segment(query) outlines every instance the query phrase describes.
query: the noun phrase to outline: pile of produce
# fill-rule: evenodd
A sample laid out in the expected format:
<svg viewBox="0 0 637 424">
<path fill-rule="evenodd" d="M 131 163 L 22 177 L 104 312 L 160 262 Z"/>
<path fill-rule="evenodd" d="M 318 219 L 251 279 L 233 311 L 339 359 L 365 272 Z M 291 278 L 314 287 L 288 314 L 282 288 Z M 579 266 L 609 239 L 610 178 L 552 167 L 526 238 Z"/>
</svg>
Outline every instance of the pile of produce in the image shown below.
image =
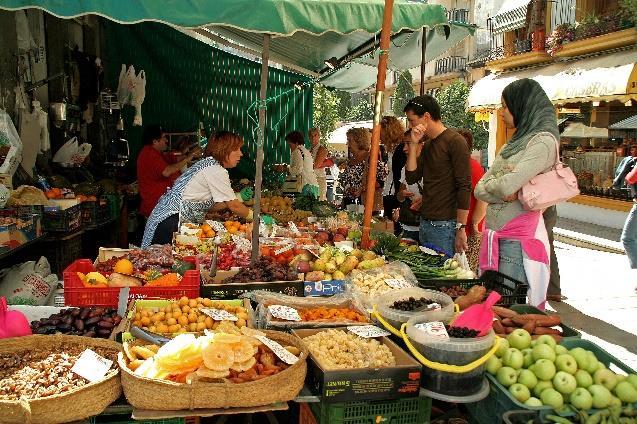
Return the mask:
<svg viewBox="0 0 637 424">
<path fill-rule="evenodd" d="M 217 270 L 229 270 L 234 267 L 248 267 L 250 264 L 250 253 L 237 248 L 234 242 L 220 244 L 218 247 L 217 266 Z M 203 262 L 202 266 L 205 266 L 207 261 Z"/>
<path fill-rule="evenodd" d="M 375 298 L 389 291 L 399 288 L 408 287 L 412 286 L 401 272 L 389 270 L 385 271 L 380 270 L 374 273 L 354 272 L 352 274 L 351 282 L 357 294 L 362 296 L 368 304 Z"/>
<path fill-rule="evenodd" d="M 506 340 L 502 340 L 496 356 L 490 358 L 486 365 L 487 371 L 496 377 L 497 381 L 507 389 L 515 399 L 527 406 L 548 406 L 559 410 L 567 404 L 581 411 L 586 411 L 591 409 L 620 408 L 624 405 L 637 402 L 637 375 L 621 376 L 606 368 L 593 352 L 577 347 L 570 350 L 556 343 L 555 339 L 549 335 L 542 335 L 535 341 L 525 329 L 517 329 L 507 336 Z"/>
<path fill-rule="evenodd" d="M 632 404 L 625 407 L 617 406 L 604 409 L 589 413 L 585 411 L 575 409 L 569 406 L 569 410 L 573 409 L 574 415 L 565 418 L 557 415 L 546 415 L 547 422 L 561 424 L 610 424 L 614 423 L 625 424 L 637 424 L 637 409 Z"/>
<path fill-rule="evenodd" d="M 465 327 L 446 326 L 446 331 L 450 338 L 474 338 L 478 336 L 479 332 L 476 330 Z"/>
<path fill-rule="evenodd" d="M 319 258 L 306 264 L 302 259 L 292 264 L 299 270 L 308 269 L 305 279 L 308 281 L 342 280 L 354 270 L 367 270 L 377 268 L 385 265 L 385 261 L 382 257 L 378 257 L 373 251 L 368 251 L 355 249 L 348 253 L 337 248 L 331 247 L 327 247 L 322 249 L 321 253 Z"/>
<path fill-rule="evenodd" d="M 495 333 L 501 336 L 513 333 L 517 329 L 522 328 L 535 338 L 544 335 L 549 335 L 554 337 L 560 343 L 562 336 L 562 331 L 554 327 L 561 326 L 561 320 L 559 315 L 553 314 L 549 315 L 543 314 L 518 314 L 517 312 L 507 308 L 495 306 L 493 309 L 496 318 L 493 322 L 493 329 Z"/>
<path fill-rule="evenodd" d="M 0 353 L 0 399 L 6 400 L 37 399 L 62 394 L 89 384 L 88 380 L 70 371 L 86 348 L 75 344 L 67 346 L 63 345 L 55 348 L 55 351 L 26 351 L 18 353 Z M 102 357 L 113 360 L 113 365 L 106 378 L 116 371 L 117 364 L 116 359 L 117 351 L 100 347 L 91 347 L 92 350 Z"/>
<path fill-rule="evenodd" d="M 228 208 L 223 210 L 217 211 L 209 210 L 206 214 L 205 219 L 208 220 L 216 221 L 220 222 L 233 221 L 245 222 L 245 219 L 239 217 L 232 212 Z"/>
<path fill-rule="evenodd" d="M 109 338 L 114 328 L 121 322 L 121 318 L 114 309 L 108 308 L 70 308 L 61 310 L 61 311 L 46 318 L 31 322 L 31 329 L 34 334 L 54 334 L 58 333 L 88 337 Z"/>
<path fill-rule="evenodd" d="M 296 210 L 307 211 L 310 215 L 308 216 L 315 216 L 320 218 L 334 216 L 338 211 L 336 207 L 332 203 L 325 201 L 320 201 L 314 197 L 310 195 L 301 195 L 296 197 L 294 201 L 294 207 Z"/>
<path fill-rule="evenodd" d="M 463 287 L 456 285 L 454 285 L 449 287 L 445 286 L 440 286 L 439 291 L 448 295 L 453 299 L 457 298 L 457 297 L 466 295 L 467 294 L 467 290 Z"/>
<path fill-rule="evenodd" d="M 131 271 L 121 272 L 112 272 L 107 276 L 95 271 L 85 274 L 77 272 L 78 277 L 84 286 L 88 288 L 125 287 L 139 287 L 143 286 L 154 287 L 171 287 L 178 286 L 182 279 L 181 275 L 175 272 L 169 272 L 165 273 L 155 270 L 146 270 L 142 275 L 133 276 Z M 125 269 L 128 270 L 133 268 L 127 259 L 122 259 L 117 263 L 115 268 Z"/>
<path fill-rule="evenodd" d="M 205 298 L 190 299 L 185 296 L 180 299 L 162 308 L 151 308 L 137 307 L 133 319 L 132 325 L 154 333 L 165 334 L 192 332 L 202 332 L 206 330 L 216 330 L 224 322 L 224 328 L 228 326 L 241 328 L 247 326 L 249 315 L 247 310 L 242 306 L 234 306 L 226 303 Z M 209 308 L 226 311 L 237 317 L 237 321 L 216 321 L 204 311 Z"/>
<path fill-rule="evenodd" d="M 255 381 L 278 373 L 288 368 L 269 348 L 250 335 L 255 333 L 246 332 L 242 334 L 219 332 L 199 337 L 189 334 L 179 335 L 161 347 L 153 346 L 125 346 L 128 367 L 137 375 L 149 378 L 172 381 L 180 383 L 189 383 L 196 380 L 207 381 L 226 381 L 234 383 L 241 383 Z M 300 354 L 299 348 L 287 345 L 286 350 L 296 356 Z"/>
<path fill-rule="evenodd" d="M 335 329 L 329 329 L 303 338 L 304 342 L 316 361 L 326 370 L 347 369 L 391 367 L 396 364 L 395 358 L 387 346 L 372 338 L 363 338 L 352 333 Z"/>
<path fill-rule="evenodd" d="M 298 273 L 287 265 L 283 265 L 267 257 L 259 257 L 253 265 L 242 269 L 235 275 L 226 279 L 221 283 L 236 283 L 259 282 L 288 281 L 294 281 L 298 280 Z"/>
<path fill-rule="evenodd" d="M 152 246 L 147 249 L 134 249 L 120 257 L 115 257 L 97 264 L 97 271 L 102 273 L 119 272 L 114 269 L 120 259 L 127 259 L 133 265 L 133 269 L 130 274 L 142 273 L 148 270 L 155 270 L 160 271 L 168 270 L 169 273 L 175 264 L 175 260 L 172 253 L 172 249 L 170 245 L 163 245 L 161 246 Z"/>
<path fill-rule="evenodd" d="M 302 321 L 352 321 L 364 323 L 368 322 L 367 318 L 359 312 L 352 308 L 329 308 L 321 306 L 319 307 L 304 309 L 297 309 Z"/>
<path fill-rule="evenodd" d="M 390 307 L 392 309 L 404 311 L 410 311 L 426 310 L 431 305 L 435 303 L 431 300 L 424 297 L 417 299 L 413 297 L 408 297 L 410 298 L 395 301 Z"/>
<path fill-rule="evenodd" d="M 31 221 L 27 221 L 16 217 L 10 216 L 2 216 L 4 217 L 0 217 L 0 226 L 6 226 L 15 225 L 18 229 L 22 229 L 27 227 L 33 224 L 33 222 Z"/>
<path fill-rule="evenodd" d="M 307 218 L 312 216 L 312 212 L 307 210 L 301 210 L 301 208 L 293 207 L 291 198 L 279 196 L 273 196 L 269 197 L 263 197 L 261 200 L 261 212 L 264 214 L 269 215 L 277 222 L 283 223 L 292 222 L 302 224 L 307 224 Z"/>
</svg>

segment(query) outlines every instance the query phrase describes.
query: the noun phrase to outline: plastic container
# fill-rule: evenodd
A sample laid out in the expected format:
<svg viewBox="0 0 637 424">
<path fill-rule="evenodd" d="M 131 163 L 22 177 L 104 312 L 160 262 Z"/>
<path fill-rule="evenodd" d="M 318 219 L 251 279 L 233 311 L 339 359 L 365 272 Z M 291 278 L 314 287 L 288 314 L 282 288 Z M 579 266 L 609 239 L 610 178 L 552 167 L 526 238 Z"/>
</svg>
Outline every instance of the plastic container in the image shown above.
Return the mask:
<svg viewBox="0 0 637 424">
<path fill-rule="evenodd" d="M 496 271 L 488 271 L 478 278 L 467 280 L 439 279 L 419 280 L 418 285 L 423 288 L 438 290 L 442 287 L 458 286 L 467 289 L 475 285 L 483 285 L 487 290 L 495 290 L 502 296 L 497 305 L 508 306 L 518 304 L 526 304 L 528 288 L 528 284 L 520 282 Z"/>
<path fill-rule="evenodd" d="M 495 377 L 488 375 L 487 376 L 491 386 L 491 391 L 488 397 L 480 402 L 470 403 L 466 405 L 469 412 L 474 421 L 478 424 L 493 424 L 493 416 L 502 416 L 505 412 L 515 410 L 523 410 L 532 412 L 542 416 L 555 413 L 553 408 L 547 406 L 535 407 L 529 407 L 521 403 L 511 395 L 509 391 L 497 381 Z M 617 367 L 629 375 L 636 372 L 593 343 L 587 340 L 573 338 L 563 340 L 560 344 L 570 350 L 576 347 L 581 347 L 594 353 L 597 359 L 606 365 L 606 367 Z M 637 403 L 633 405 L 637 408 Z"/>
<path fill-rule="evenodd" d="M 447 323 L 453 318 L 454 310 L 454 304 L 451 298 L 447 295 L 441 292 L 415 287 L 410 287 L 384 293 L 376 299 L 377 312 L 375 316 L 387 329 L 396 335 L 400 336 L 400 329 L 402 324 L 408 322 L 411 318 L 418 317 L 424 319 L 421 322 L 441 321 Z M 391 307 L 396 301 L 407 299 L 411 297 L 418 299 L 422 297 L 431 300 L 440 304 L 442 308 L 436 310 L 415 312 L 398 310 Z"/>
<path fill-rule="evenodd" d="M 310 403 L 301 405 L 300 424 L 338 424 L 361 423 L 414 424 L 428 423 L 430 419 L 432 404 L 431 398 L 425 397 L 418 397 L 385 401 L 354 402 L 344 403 Z"/>
<path fill-rule="evenodd" d="M 422 383 L 422 387 L 431 392 L 443 395 L 463 398 L 472 396 L 481 390 L 485 373 L 485 364 L 487 359 L 496 352 L 497 346 L 495 334 L 492 330 L 486 336 L 475 338 L 450 338 L 446 340 L 439 340 L 428 335 L 415 326 L 426 321 L 419 317 L 411 318 L 406 324 L 404 337 L 405 342 L 413 355 L 424 364 Z M 452 366 L 466 366 L 460 369 Z"/>
<path fill-rule="evenodd" d="M 529 305 L 511 305 L 510 309 L 520 314 L 537 314 L 550 315 L 543 311 L 542 311 L 533 306 Z M 578 331 L 561 323 L 560 327 L 562 328 L 562 335 L 563 339 L 580 339 L 582 334 Z"/>
<path fill-rule="evenodd" d="M 77 272 L 85 273 L 96 271 L 93 262 L 87 259 L 81 259 L 75 261 L 65 269 L 63 274 L 65 303 L 66 306 L 90 306 L 117 307 L 118 303 L 120 288 L 114 287 L 99 288 L 91 287 L 85 287 L 78 277 Z M 200 273 L 198 264 L 194 257 L 187 257 L 183 260 L 195 263 L 196 268 L 185 272 L 179 285 L 174 287 L 130 287 L 129 299 L 177 299 L 183 296 L 196 299 L 199 295 L 200 281 Z"/>
<path fill-rule="evenodd" d="M 70 232 L 80 228 L 82 222 L 81 205 L 77 204 L 66 209 L 52 210 L 48 210 L 45 208 L 43 220 L 43 224 L 47 232 Z"/>
</svg>

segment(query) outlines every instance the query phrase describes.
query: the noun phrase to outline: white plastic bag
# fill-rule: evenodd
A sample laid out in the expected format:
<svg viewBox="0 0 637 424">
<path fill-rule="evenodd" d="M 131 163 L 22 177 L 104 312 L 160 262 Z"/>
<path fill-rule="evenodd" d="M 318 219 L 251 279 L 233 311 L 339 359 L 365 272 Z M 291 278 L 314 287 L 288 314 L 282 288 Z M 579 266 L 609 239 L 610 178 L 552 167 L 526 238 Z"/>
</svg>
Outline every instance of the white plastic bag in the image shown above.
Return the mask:
<svg viewBox="0 0 637 424">
<path fill-rule="evenodd" d="M 57 287 L 58 280 L 56 274 L 50 274 L 50 266 L 46 257 L 41 257 L 38 262 L 32 261 L 16 265 L 11 268 L 0 271 L 0 296 L 6 297 L 9 304 L 24 304 L 41 306 L 46 304 L 53 291 Z"/>
<path fill-rule="evenodd" d="M 141 70 L 137 76 L 135 77 L 136 79 L 132 93 L 131 100 L 131 104 L 135 107 L 136 111 L 133 123 L 133 125 L 141 126 L 142 124 L 141 106 L 145 98 L 145 92 L 146 82 L 145 71 Z"/>
<path fill-rule="evenodd" d="M 14 174 L 22 160 L 22 143 L 18 133 L 10 117 L 5 111 L 0 109 L 0 147 L 8 145 L 10 148 L 5 160 L 0 165 L 0 173 L 10 175 Z"/>
<path fill-rule="evenodd" d="M 77 137 L 73 137 L 66 142 L 55 154 L 52 160 L 57 163 L 72 163 L 72 157 L 78 153 L 79 147 Z"/>
<path fill-rule="evenodd" d="M 90 153 L 92 146 L 91 144 L 87 143 L 83 143 L 78 146 L 78 149 L 76 153 L 72 156 L 71 161 L 73 163 L 78 165 L 83 163 L 86 158 Z"/>
<path fill-rule="evenodd" d="M 118 85 L 117 92 L 117 98 L 120 104 L 120 108 L 126 103 L 129 95 L 128 90 L 128 85 L 126 81 L 127 69 L 125 64 L 122 64 L 120 72 Z"/>
</svg>

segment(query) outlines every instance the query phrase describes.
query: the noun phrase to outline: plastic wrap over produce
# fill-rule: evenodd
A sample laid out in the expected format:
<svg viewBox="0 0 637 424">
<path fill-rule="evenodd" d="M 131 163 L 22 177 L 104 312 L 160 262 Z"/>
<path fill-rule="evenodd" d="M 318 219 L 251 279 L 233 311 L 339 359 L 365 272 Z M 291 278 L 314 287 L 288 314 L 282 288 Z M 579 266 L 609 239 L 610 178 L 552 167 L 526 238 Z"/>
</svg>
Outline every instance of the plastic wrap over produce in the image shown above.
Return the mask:
<svg viewBox="0 0 637 424">
<path fill-rule="evenodd" d="M 368 309 L 372 307 L 376 298 L 381 295 L 390 291 L 408 287 L 418 287 L 418 281 L 408 265 L 398 261 L 394 261 L 381 267 L 367 270 L 355 270 L 347 276 L 346 283 L 346 292 L 350 294 Z"/>
</svg>

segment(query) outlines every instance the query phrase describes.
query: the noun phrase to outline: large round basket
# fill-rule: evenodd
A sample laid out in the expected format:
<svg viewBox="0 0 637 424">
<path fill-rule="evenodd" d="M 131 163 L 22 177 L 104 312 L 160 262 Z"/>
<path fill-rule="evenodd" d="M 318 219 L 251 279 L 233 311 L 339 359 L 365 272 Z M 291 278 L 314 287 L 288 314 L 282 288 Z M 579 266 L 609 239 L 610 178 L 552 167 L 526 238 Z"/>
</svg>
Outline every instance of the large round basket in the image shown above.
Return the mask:
<svg viewBox="0 0 637 424">
<path fill-rule="evenodd" d="M 151 379 L 135 375 L 126 365 L 124 355 L 120 352 L 118 358 L 122 376 L 122 384 L 125 396 L 130 404 L 136 408 L 154 410 L 190 410 L 204 408 L 254 407 L 292 400 L 296 397 L 303 387 L 307 369 L 306 360 L 308 353 L 301 340 L 294 336 L 283 332 L 264 330 L 268 338 L 276 341 L 283 345 L 296 346 L 301 352 L 299 359 L 295 364 L 279 373 L 257 381 L 244 383 L 218 382 L 208 382 L 196 381 L 191 384 L 175 383 L 170 381 Z"/>
<path fill-rule="evenodd" d="M 122 390 L 119 377 L 119 370 L 115 369 L 109 372 L 104 379 L 61 394 L 35 399 L 18 401 L 6 400 L 0 400 L 0 424 L 56 424 L 82 420 L 101 413 L 112 403 L 121 396 Z M 60 335 L 33 335 L 22 337 L 0 340 L 0 350 L 2 354 L 42 350 L 54 352 L 62 346 L 77 345 L 87 348 L 98 347 L 111 349 L 117 352 L 121 350 L 121 345 L 113 341 L 76 336 Z"/>
</svg>

